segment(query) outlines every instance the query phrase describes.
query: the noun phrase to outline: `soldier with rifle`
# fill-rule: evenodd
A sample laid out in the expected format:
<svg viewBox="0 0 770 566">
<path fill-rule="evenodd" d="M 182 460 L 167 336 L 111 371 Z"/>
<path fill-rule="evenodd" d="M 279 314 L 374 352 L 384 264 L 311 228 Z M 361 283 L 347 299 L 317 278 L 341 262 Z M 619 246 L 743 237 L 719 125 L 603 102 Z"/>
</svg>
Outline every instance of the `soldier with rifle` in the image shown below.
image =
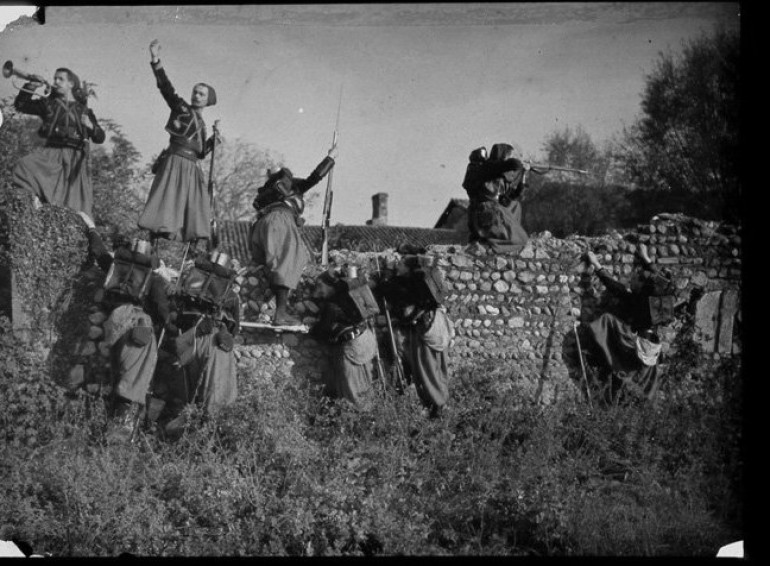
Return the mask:
<svg viewBox="0 0 770 566">
<path fill-rule="evenodd" d="M 528 184 L 528 176 L 530 172 L 542 175 L 552 170 L 567 171 L 586 175 L 586 171 L 564 167 L 534 164 L 530 160 L 524 161 L 521 150 L 517 144 L 499 143 L 492 146 L 488 156 L 485 147 L 475 149 L 470 154 L 463 185 L 469 197 L 468 219 L 469 243 L 477 242 L 489 245 L 497 252 L 514 251 L 521 248 L 528 241 L 528 236 L 521 224 L 522 209 L 520 199 Z"/>
<path fill-rule="evenodd" d="M 485 148 L 476 149 L 470 155 L 463 184 L 470 200 L 468 212 L 469 241 L 490 245 L 497 252 L 519 250 L 528 240 L 528 236 L 521 225 L 521 207 L 519 199 L 527 185 L 529 165 L 523 162 L 520 149 L 516 146 L 505 143 L 494 144 L 487 158 Z"/>
<path fill-rule="evenodd" d="M 170 114 L 165 129 L 170 137 L 169 146 L 162 151 L 151 171 L 155 176 L 144 209 L 139 218 L 138 225 L 150 232 L 150 241 L 154 244 L 159 237 L 196 244 L 202 239 L 209 244 L 212 237 L 211 216 L 211 195 L 207 194 L 207 186 L 198 162 L 211 152 L 219 141 L 217 133 L 208 138 L 202 110 L 217 103 L 216 91 L 207 83 L 199 83 L 194 86 L 189 104 L 179 96 L 168 78 L 159 56 L 161 47 L 157 39 L 150 43 L 151 65 L 160 92 L 170 109 Z"/>
<path fill-rule="evenodd" d="M 216 250 L 207 257 L 199 257 L 189 264 L 180 276 L 179 284 L 172 300 L 173 308 L 171 319 L 178 329 L 173 339 L 166 341 L 162 350 L 156 378 L 159 382 L 149 393 L 166 402 L 167 409 L 162 417 L 164 431 L 171 436 L 176 435 L 184 425 L 185 417 L 178 412 L 189 403 L 198 403 L 210 414 L 233 403 L 237 397 L 237 380 L 234 342 L 239 330 L 240 312 L 240 301 L 237 294 L 235 280 L 236 272 L 232 269 L 230 257 Z"/>
<path fill-rule="evenodd" d="M 323 375 L 326 392 L 331 397 L 345 399 L 361 410 L 368 410 L 370 405 L 375 360 L 378 356 L 376 337 L 370 325 L 371 319 L 381 312 L 365 277 L 358 277 L 357 269 L 350 267 L 345 274 L 332 270 L 324 271 L 316 280 L 313 298 L 322 301 L 322 310 L 318 323 L 310 330 L 313 336 L 330 344 L 330 363 Z"/>
<path fill-rule="evenodd" d="M 66 207 L 92 215 L 93 193 L 88 159 L 90 143 L 103 144 L 105 135 L 88 103 L 89 87 L 82 83 L 75 73 L 65 67 L 55 70 L 52 87 L 39 75 L 29 75 L 13 69 L 13 65 L 9 60 L 3 67 L 4 76 L 18 75 L 29 81 L 22 87 L 14 102 L 15 108 L 21 113 L 39 116 L 43 120 L 37 134 L 46 139 L 44 147 L 37 149 L 19 160 L 12 173 L 12 184 L 35 195 L 36 206 L 43 202 Z M 41 97 L 36 97 L 37 92 L 44 84 L 51 93 Z"/>
<path fill-rule="evenodd" d="M 109 314 L 104 326 L 104 342 L 110 346 L 110 362 L 113 379 L 113 395 L 111 411 L 114 418 L 114 426 L 108 434 L 108 440 L 125 441 L 131 437 L 133 425 L 143 414 L 146 408 L 146 396 L 155 370 L 158 357 L 158 334 L 162 335 L 168 330 L 175 332 L 176 328 L 171 321 L 168 294 L 168 283 L 155 271 L 160 264 L 148 241 L 139 240 L 128 242 L 125 238 L 117 238 L 114 243 L 114 257 L 107 250 L 90 217 L 81 211 L 81 216 L 87 224 L 90 253 L 100 268 L 107 274 L 103 291 L 102 308 Z"/>
<path fill-rule="evenodd" d="M 327 155 L 307 178 L 294 177 L 289 168 L 282 168 L 278 171 L 269 175 L 265 184 L 258 189 L 253 205 L 257 212 L 257 220 L 252 226 L 250 236 L 250 246 L 253 259 L 255 263 L 266 267 L 270 287 L 276 299 L 276 308 L 273 322 L 274 326 L 297 326 L 302 322 L 288 313 L 288 299 L 290 291 L 296 288 L 304 268 L 311 258 L 298 228 L 305 223 L 302 215 L 304 208 L 304 195 L 321 181 L 334 168 L 337 149 L 336 142 L 329 150 Z"/>
<path fill-rule="evenodd" d="M 396 349 L 396 378 L 401 377 L 398 372 L 402 371 L 405 384 L 413 383 L 426 413 L 432 418 L 437 418 L 448 401 L 450 376 L 447 363 L 448 349 L 452 334 L 452 328 L 443 306 L 445 287 L 440 271 L 432 266 L 422 267 L 417 256 L 405 256 L 396 266 L 396 276 L 379 284 L 376 288 L 378 295 L 391 306 L 396 320 L 397 329 L 389 326 L 391 337 Z"/>
</svg>

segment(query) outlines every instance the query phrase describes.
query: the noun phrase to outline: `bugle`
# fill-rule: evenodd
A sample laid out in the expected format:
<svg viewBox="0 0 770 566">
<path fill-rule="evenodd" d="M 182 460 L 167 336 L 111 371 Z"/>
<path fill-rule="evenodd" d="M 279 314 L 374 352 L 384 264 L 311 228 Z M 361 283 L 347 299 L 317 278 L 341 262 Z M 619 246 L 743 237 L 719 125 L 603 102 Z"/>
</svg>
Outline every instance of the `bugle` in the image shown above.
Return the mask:
<svg viewBox="0 0 770 566">
<path fill-rule="evenodd" d="M 20 78 L 29 82 L 40 82 L 46 87 L 45 92 L 45 97 L 51 92 L 51 85 L 45 80 L 38 76 L 31 73 L 27 73 L 19 69 L 14 67 L 13 62 L 9 60 L 4 63 L 2 70 L 2 74 L 4 78 L 11 78 L 15 76 Z M 18 90 L 34 94 L 36 92 L 22 87 L 16 87 Z"/>
</svg>

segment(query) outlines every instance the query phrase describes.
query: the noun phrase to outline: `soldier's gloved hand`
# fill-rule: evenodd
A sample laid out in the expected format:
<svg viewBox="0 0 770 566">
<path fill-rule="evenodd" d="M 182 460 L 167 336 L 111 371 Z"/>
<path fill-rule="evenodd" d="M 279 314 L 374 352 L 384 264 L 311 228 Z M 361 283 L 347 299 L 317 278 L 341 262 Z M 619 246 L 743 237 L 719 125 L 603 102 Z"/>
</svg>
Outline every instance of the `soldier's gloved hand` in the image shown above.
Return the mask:
<svg viewBox="0 0 770 566">
<path fill-rule="evenodd" d="M 234 337 L 223 326 L 215 336 L 215 342 L 217 347 L 226 352 L 232 351 L 234 344 Z"/>
<path fill-rule="evenodd" d="M 211 334 L 214 329 L 214 321 L 208 317 L 204 317 L 200 322 L 197 327 L 196 332 L 196 336 L 200 337 Z"/>
</svg>

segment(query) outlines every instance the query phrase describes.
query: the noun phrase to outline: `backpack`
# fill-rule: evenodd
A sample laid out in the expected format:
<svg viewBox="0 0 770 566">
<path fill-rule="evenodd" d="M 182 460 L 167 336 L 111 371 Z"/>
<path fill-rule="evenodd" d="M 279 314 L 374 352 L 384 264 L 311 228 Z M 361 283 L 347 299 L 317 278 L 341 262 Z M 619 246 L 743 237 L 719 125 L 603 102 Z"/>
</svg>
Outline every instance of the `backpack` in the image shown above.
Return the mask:
<svg viewBox="0 0 770 566">
<path fill-rule="evenodd" d="M 442 273 L 438 268 L 432 267 L 427 267 L 415 270 L 413 273 L 417 282 L 420 301 L 434 302 L 436 306 L 442 305 L 445 299 L 446 287 Z"/>
<path fill-rule="evenodd" d="M 346 311 L 358 322 L 363 322 L 379 314 L 380 308 L 371 291 L 365 279 L 353 278 L 345 278 L 340 281 L 340 286 L 344 291 Z"/>
<path fill-rule="evenodd" d="M 213 263 L 206 258 L 198 258 L 192 267 L 181 281 L 180 294 L 186 299 L 208 308 L 219 308 L 223 303 L 233 283 L 235 272 L 218 264 Z"/>
<path fill-rule="evenodd" d="M 112 264 L 107 274 L 104 286 L 106 298 L 113 302 L 129 302 L 137 304 L 141 303 L 147 294 L 152 273 L 152 263 L 150 257 L 142 253 L 121 248 L 115 252 Z"/>
</svg>

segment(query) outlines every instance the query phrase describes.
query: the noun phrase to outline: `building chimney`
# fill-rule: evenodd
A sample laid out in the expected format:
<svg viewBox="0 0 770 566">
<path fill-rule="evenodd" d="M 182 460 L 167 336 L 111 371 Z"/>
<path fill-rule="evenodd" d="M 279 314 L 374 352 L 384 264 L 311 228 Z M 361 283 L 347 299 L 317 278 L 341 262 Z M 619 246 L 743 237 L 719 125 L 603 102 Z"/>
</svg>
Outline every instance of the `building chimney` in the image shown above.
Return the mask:
<svg viewBox="0 0 770 566">
<path fill-rule="evenodd" d="M 383 192 L 373 194 L 372 198 L 373 210 L 372 219 L 366 221 L 366 225 L 375 226 L 387 226 L 387 206 L 388 194 Z"/>
</svg>

